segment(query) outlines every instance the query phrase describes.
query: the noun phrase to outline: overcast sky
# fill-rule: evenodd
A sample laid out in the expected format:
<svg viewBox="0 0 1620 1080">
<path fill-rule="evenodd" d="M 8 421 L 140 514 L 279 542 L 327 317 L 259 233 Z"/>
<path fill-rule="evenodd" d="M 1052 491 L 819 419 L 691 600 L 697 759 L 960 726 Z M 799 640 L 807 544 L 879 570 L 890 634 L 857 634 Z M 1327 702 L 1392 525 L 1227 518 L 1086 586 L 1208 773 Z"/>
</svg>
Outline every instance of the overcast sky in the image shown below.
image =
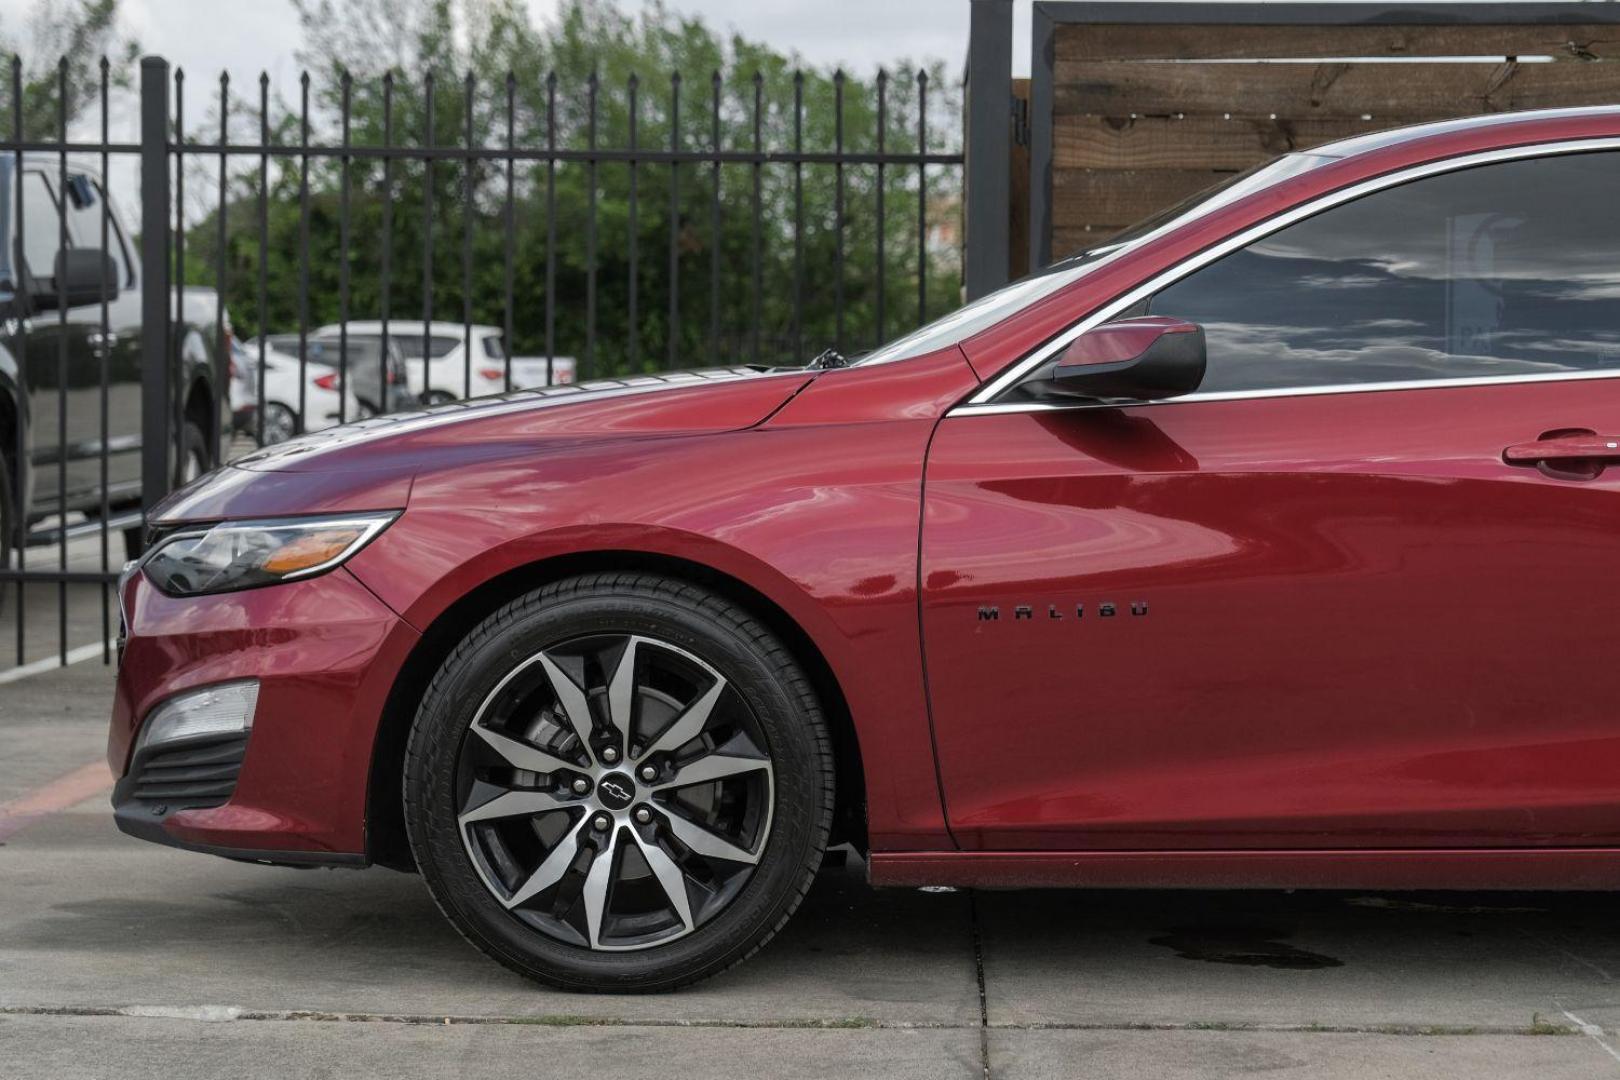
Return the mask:
<svg viewBox="0 0 1620 1080">
<path fill-rule="evenodd" d="M 869 72 L 879 64 L 900 58 L 944 60 L 952 71 L 961 72 L 967 52 L 970 0 L 666 0 L 672 11 L 701 16 L 712 25 L 801 55 L 814 65 L 842 65 L 852 72 Z M 222 70 L 229 70 L 234 88 L 254 88 L 261 70 L 270 74 L 272 93 L 286 101 L 296 101 L 300 28 L 291 0 L 119 0 L 121 22 L 147 54 L 160 54 L 187 73 L 188 118 L 207 115 L 203 96 Z M 28 40 L 24 29 L 39 0 L 0 0 L 0 26 L 6 38 Z M 1015 71 L 1028 70 L 1029 0 L 1015 0 Z M 111 187 L 116 201 L 130 209 L 135 188 L 133 161 L 118 163 Z M 138 119 L 131 100 L 114 109 L 113 138 L 136 138 Z M 564 0 L 526 0 L 538 22 L 556 12 Z M 618 0 L 625 11 L 637 11 L 642 0 Z"/>
<path fill-rule="evenodd" d="M 900 58 L 944 60 L 951 71 L 960 73 L 966 59 L 971 0 L 666 0 L 672 10 L 704 17 L 711 25 L 799 54 L 809 63 L 869 74 L 876 65 Z M 188 73 L 188 118 L 207 115 L 202 96 L 222 70 L 229 70 L 234 87 L 252 88 L 262 70 L 270 74 L 273 92 L 284 101 L 296 101 L 300 29 L 290 0 L 120 0 L 121 19 L 146 53 L 161 54 Z M 1014 0 L 1014 74 L 1027 75 L 1030 66 L 1030 0 Z M 39 0 L 0 0 L 0 27 L 6 38 L 19 38 Z M 135 138 L 137 119 L 132 102 L 125 101 L 113 117 L 113 138 Z M 565 0 L 526 0 L 538 21 L 552 15 Z M 643 0 L 617 0 L 626 11 L 638 10 Z M 114 193 L 135 190 L 122 180 L 113 184 Z"/>
<path fill-rule="evenodd" d="M 903 57 L 940 59 L 959 72 L 966 57 L 970 0 L 667 0 L 672 10 L 704 16 L 712 25 L 801 54 L 810 64 L 842 65 L 852 71 L 869 73 L 877 64 Z M 226 68 L 237 85 L 252 86 L 261 70 L 269 72 L 274 89 L 292 98 L 298 72 L 299 27 L 289 0 L 121 0 L 122 19 L 147 52 L 162 54 L 194 78 L 211 82 Z M 1029 29 L 1031 0 L 1015 0 L 1014 74 L 1027 75 L 1030 61 Z M 0 27 L 16 28 L 35 7 L 37 0 L 0 0 Z M 553 14 L 563 0 L 526 0 L 538 19 Z M 618 0 L 626 10 L 636 10 L 641 0 Z"/>
<path fill-rule="evenodd" d="M 669 0 L 669 7 L 683 13 L 701 15 L 716 28 L 735 29 L 750 38 L 798 52 L 815 65 L 843 65 L 853 71 L 868 71 L 878 64 L 903 56 L 940 58 L 959 69 L 966 55 L 970 0 Z M 249 86 L 262 70 L 269 72 L 274 86 L 289 96 L 298 72 L 299 27 L 289 0 L 121 0 L 122 19 L 147 52 L 161 54 L 194 76 L 213 80 L 223 68 L 230 70 L 234 82 Z M 1015 64 L 1028 68 L 1028 28 L 1030 0 L 1015 0 L 1021 37 L 1015 45 Z M 15 26 L 33 10 L 36 0 L 0 0 L 0 23 Z M 538 19 L 554 12 L 562 0 L 527 0 Z M 627 11 L 640 6 L 637 0 L 619 0 Z"/>
</svg>

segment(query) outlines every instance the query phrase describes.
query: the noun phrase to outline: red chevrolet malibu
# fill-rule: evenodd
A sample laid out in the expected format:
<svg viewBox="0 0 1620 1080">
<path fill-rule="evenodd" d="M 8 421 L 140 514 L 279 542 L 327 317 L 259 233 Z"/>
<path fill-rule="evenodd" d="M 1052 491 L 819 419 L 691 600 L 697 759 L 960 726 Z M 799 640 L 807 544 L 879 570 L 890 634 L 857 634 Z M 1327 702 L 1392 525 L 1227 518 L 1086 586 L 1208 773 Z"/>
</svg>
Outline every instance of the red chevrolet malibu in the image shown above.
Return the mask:
<svg viewBox="0 0 1620 1080">
<path fill-rule="evenodd" d="M 1493 116 L 1372 135 L 1280 158 L 850 364 L 695 372 L 520 393 L 349 425 L 267 449 L 190 484 L 154 512 L 150 546 L 120 590 L 126 633 L 109 745 L 119 827 L 158 842 L 261 863 L 413 867 L 463 934 L 501 963 L 550 984 L 586 990 L 670 988 L 718 972 L 756 951 L 794 912 L 830 843 L 854 843 L 877 885 L 1620 888 L 1620 671 L 1610 634 L 1620 593 L 1620 413 L 1620 108 Z"/>
</svg>

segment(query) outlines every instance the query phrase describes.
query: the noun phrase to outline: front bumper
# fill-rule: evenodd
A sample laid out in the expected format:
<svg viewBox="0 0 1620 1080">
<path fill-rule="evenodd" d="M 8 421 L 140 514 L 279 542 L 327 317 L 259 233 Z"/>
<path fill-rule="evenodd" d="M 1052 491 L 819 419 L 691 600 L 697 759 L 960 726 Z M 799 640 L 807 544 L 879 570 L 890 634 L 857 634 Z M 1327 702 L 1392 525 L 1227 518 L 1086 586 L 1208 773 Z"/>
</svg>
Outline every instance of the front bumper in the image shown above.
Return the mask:
<svg viewBox="0 0 1620 1080">
<path fill-rule="evenodd" d="M 113 802 L 118 828 L 131 835 L 174 846 L 240 858 L 291 864 L 363 865 L 366 861 L 365 810 L 372 748 L 388 692 L 419 635 L 344 568 L 308 580 L 219 595 L 179 599 L 165 596 L 138 571 L 124 583 L 119 600 L 126 631 L 109 735 L 108 760 L 116 777 Z M 260 688 L 251 728 L 242 745 L 208 744 L 180 764 L 195 766 L 211 780 L 193 795 L 151 785 L 153 749 L 144 747 L 139 763 L 131 760 L 139 730 L 159 705 L 181 691 L 244 679 L 257 679 Z"/>
</svg>

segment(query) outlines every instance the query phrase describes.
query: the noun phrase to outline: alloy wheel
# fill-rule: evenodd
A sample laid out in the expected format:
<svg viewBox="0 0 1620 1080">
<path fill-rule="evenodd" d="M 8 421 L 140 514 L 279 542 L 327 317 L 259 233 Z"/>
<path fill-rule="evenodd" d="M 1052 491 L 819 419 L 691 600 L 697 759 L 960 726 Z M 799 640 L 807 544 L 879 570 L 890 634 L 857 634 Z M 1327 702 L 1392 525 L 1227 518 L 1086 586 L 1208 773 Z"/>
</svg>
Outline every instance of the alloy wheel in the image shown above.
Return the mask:
<svg viewBox="0 0 1620 1080">
<path fill-rule="evenodd" d="M 647 635 L 600 634 L 570 639 L 537 652 L 508 672 L 481 703 L 460 745 L 456 784 L 457 824 L 463 846 L 487 889 L 513 917 L 559 941 L 596 950 L 634 950 L 655 947 L 688 935 L 722 912 L 748 882 L 770 839 L 775 774 L 761 729 L 747 704 L 714 666 L 679 646 Z"/>
<path fill-rule="evenodd" d="M 265 408 L 262 437 L 262 445 L 268 446 L 287 441 L 297 435 L 298 423 L 297 418 L 292 410 L 286 406 L 278 403 L 271 403 Z"/>
</svg>

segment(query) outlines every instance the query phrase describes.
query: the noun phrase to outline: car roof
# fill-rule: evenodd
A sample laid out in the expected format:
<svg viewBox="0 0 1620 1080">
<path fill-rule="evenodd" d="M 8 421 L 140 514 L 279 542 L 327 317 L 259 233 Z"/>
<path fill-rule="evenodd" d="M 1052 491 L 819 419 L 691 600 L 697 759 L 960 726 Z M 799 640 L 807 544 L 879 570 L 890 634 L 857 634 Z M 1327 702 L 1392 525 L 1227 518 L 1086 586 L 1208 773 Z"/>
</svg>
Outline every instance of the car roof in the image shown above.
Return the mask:
<svg viewBox="0 0 1620 1080">
<path fill-rule="evenodd" d="M 460 338 L 466 328 L 475 336 L 481 336 L 502 333 L 500 327 L 484 324 L 465 324 L 457 322 L 435 321 L 427 325 L 430 335 Z M 387 323 L 391 337 L 397 334 L 421 334 L 424 328 L 421 320 L 391 319 Z M 349 333 L 380 334 L 383 323 L 379 320 L 352 320 L 347 323 Z M 333 323 L 320 327 L 317 334 L 338 334 L 341 324 Z"/>
<path fill-rule="evenodd" d="M 1489 135 L 1492 129 L 1502 129 L 1506 133 L 1522 125 L 1564 120 L 1590 119 L 1610 117 L 1620 124 L 1620 105 L 1596 106 L 1548 109 L 1486 114 L 1407 126 L 1350 137 L 1310 148 L 1307 152 L 1314 155 L 1343 158 L 1350 157 L 1428 138 L 1465 132 Z"/>
</svg>

